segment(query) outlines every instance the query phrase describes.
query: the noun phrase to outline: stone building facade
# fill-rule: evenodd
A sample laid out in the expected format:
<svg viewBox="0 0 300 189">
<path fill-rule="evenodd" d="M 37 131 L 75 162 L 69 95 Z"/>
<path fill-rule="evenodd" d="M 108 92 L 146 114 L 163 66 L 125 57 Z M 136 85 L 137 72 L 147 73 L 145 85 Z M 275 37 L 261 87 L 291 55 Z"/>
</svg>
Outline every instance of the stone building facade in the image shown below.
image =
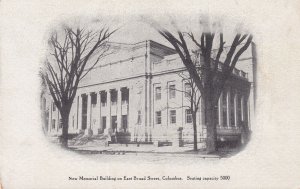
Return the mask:
<svg viewBox="0 0 300 189">
<path fill-rule="evenodd" d="M 187 72 L 180 59 L 174 50 L 170 48 L 153 41 L 145 41 L 134 44 L 124 44 L 112 43 L 111 47 L 114 49 L 114 53 L 104 58 L 102 62 L 96 67 L 81 81 L 75 98 L 72 107 L 69 119 L 69 133 L 77 133 L 84 132 L 91 135 L 114 133 L 118 132 L 129 133 L 130 141 L 153 142 L 161 141 L 164 142 L 171 142 L 178 139 L 178 134 L 181 130 L 181 136 L 186 143 L 191 143 L 193 140 L 193 134 L 191 112 L 188 107 L 189 103 L 186 94 L 190 89 L 186 82 L 179 74 Z M 250 51 L 240 61 L 247 61 L 241 64 L 246 66 L 243 68 L 234 70 L 231 78 L 226 85 L 224 90 L 219 100 L 218 109 L 218 124 L 217 131 L 219 140 L 233 140 L 237 138 L 241 135 L 242 125 L 250 127 L 251 114 L 253 107 L 253 76 L 252 71 L 253 59 Z M 42 107 L 44 111 L 45 123 L 46 132 L 50 135 L 59 135 L 62 131 L 59 111 L 55 106 L 50 95 L 45 93 L 42 100 Z M 204 108 L 201 100 L 197 117 L 198 142 L 204 141 L 206 136 L 205 122 L 203 112 Z"/>
</svg>

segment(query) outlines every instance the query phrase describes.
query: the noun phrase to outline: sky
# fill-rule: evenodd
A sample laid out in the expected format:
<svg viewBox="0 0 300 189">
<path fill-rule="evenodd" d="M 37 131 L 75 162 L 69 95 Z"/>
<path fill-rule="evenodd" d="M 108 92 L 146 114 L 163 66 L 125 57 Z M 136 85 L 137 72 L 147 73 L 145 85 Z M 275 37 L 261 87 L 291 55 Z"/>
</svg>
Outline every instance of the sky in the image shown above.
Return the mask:
<svg viewBox="0 0 300 189">
<path fill-rule="evenodd" d="M 168 46 L 170 46 L 170 44 L 148 23 L 147 23 L 141 19 L 143 18 L 137 16 L 137 17 L 128 18 L 120 21 L 119 23 L 116 23 L 117 27 L 120 27 L 118 31 L 116 32 L 114 36 L 112 36 L 110 40 L 113 42 L 126 43 L 136 43 L 147 40 L 152 40 Z"/>
<path fill-rule="evenodd" d="M 150 17 L 144 16 L 126 17 L 117 17 L 111 21 L 116 27 L 120 27 L 118 31 L 109 39 L 113 42 L 126 43 L 135 43 L 147 40 L 152 40 L 172 48 L 175 49 L 166 39 L 160 35 L 157 31 L 151 24 L 155 23 L 155 24 L 165 28 L 172 32 L 174 34 L 176 34 L 176 27 L 182 31 L 192 31 L 196 38 L 199 39 L 203 29 L 202 25 L 205 24 L 202 20 L 206 20 L 217 21 L 221 25 L 219 29 L 223 31 L 224 36 L 225 46 L 230 46 L 235 35 L 237 31 L 241 31 L 244 33 L 249 32 L 246 23 L 243 23 L 239 20 L 234 20 L 229 18 L 223 17 L 209 17 L 206 15 L 168 15 L 163 17 L 159 15 Z M 236 68 L 241 69 L 247 72 L 251 72 L 251 66 L 248 60 L 237 63 Z M 240 58 L 249 58 L 251 55 L 251 45 L 245 53 Z M 219 42 L 217 35 L 214 40 L 214 48 L 218 48 Z M 195 44 L 187 39 L 188 47 L 195 48 Z M 226 51 L 224 49 L 223 58 L 225 58 L 225 53 Z M 255 34 L 254 39 L 255 41 Z"/>
<path fill-rule="evenodd" d="M 120 29 L 109 39 L 114 42 L 127 43 L 136 43 L 141 41 L 150 40 L 156 41 L 160 43 L 165 45 L 170 46 L 169 42 L 165 39 L 158 33 L 154 27 L 156 25 L 167 29 L 175 33 L 177 27 L 180 31 L 192 31 L 195 36 L 196 37 L 200 38 L 201 31 L 203 31 L 203 20 L 211 20 L 212 23 L 216 21 L 222 26 L 218 28 L 223 30 L 224 35 L 224 39 L 227 40 L 227 45 L 229 45 L 233 38 L 236 33 L 236 28 L 239 27 L 241 31 L 248 32 L 244 24 L 241 24 L 239 20 L 233 20 L 228 18 L 214 17 L 209 17 L 209 19 L 207 15 L 166 15 L 162 16 L 158 15 L 154 16 L 140 15 L 128 17 L 119 17 L 111 18 L 106 22 L 112 23 L 113 28 L 115 27 Z M 217 40 L 214 41 L 218 42 Z"/>
<path fill-rule="evenodd" d="M 123 16 L 125 17 L 115 16 L 106 17 L 102 16 L 84 17 L 77 17 L 58 23 L 59 25 L 53 26 L 53 29 L 60 26 L 64 26 L 64 24 L 77 26 L 85 25 L 85 27 L 96 29 L 102 29 L 103 27 L 107 27 L 111 30 L 118 29 L 110 38 L 109 41 L 119 43 L 127 43 L 132 44 L 148 40 L 152 40 L 169 47 L 174 48 L 165 38 L 161 36 L 155 28 L 155 26 L 162 27 L 168 30 L 177 37 L 176 33 L 177 29 L 184 32 L 193 32 L 196 39 L 199 39 L 201 34 L 204 29 L 203 25 L 205 25 L 207 20 L 218 23 L 219 24 L 213 27 L 219 31 L 223 31 L 224 35 L 224 39 L 226 42 L 225 46 L 229 46 L 232 42 L 233 38 L 237 31 L 237 27 L 239 25 L 240 31 L 247 32 L 245 25 L 240 23 L 240 21 L 231 19 L 224 17 L 216 17 L 205 15 L 177 15 L 160 15 L 152 16 L 147 15 Z M 242 63 L 235 66 L 239 69 L 249 72 L 249 68 L 243 67 L 247 64 Z M 191 40 L 187 40 L 188 47 L 191 49 L 195 49 L 195 44 Z M 219 43 L 218 36 L 216 35 L 213 48 L 218 48 Z M 206 24 L 211 28 L 213 24 Z M 225 55 L 225 49 L 223 55 Z M 247 57 L 249 54 L 247 51 Z"/>
</svg>

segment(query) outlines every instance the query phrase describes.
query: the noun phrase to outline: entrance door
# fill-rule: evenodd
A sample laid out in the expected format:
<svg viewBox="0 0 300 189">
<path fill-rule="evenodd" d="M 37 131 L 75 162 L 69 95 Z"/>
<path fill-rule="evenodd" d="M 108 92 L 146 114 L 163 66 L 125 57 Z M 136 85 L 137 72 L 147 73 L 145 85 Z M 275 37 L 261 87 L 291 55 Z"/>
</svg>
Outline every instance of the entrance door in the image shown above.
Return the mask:
<svg viewBox="0 0 300 189">
<path fill-rule="evenodd" d="M 87 96 L 82 96 L 82 130 L 85 130 L 87 127 Z"/>
<path fill-rule="evenodd" d="M 122 127 L 125 133 L 126 131 L 127 133 L 127 115 L 122 115 Z"/>
<path fill-rule="evenodd" d="M 111 125 L 113 132 L 116 132 L 117 128 L 117 116 L 112 116 L 111 119 Z"/>
</svg>

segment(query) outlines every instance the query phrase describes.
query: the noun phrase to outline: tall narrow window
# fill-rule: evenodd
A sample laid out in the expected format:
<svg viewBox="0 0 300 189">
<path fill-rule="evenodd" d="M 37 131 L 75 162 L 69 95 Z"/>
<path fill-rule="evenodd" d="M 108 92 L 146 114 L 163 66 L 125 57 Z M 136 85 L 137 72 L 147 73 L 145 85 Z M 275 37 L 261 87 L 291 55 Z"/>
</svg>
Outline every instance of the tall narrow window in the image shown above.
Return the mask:
<svg viewBox="0 0 300 189">
<path fill-rule="evenodd" d="M 156 124 L 161 124 L 161 111 L 157 111 L 156 114 Z"/>
<path fill-rule="evenodd" d="M 175 124 L 176 122 L 176 110 L 170 110 L 170 120 L 171 124 Z"/>
<path fill-rule="evenodd" d="M 59 129 L 63 128 L 62 127 L 62 119 L 59 119 Z"/>
<path fill-rule="evenodd" d="M 111 91 L 111 103 L 112 105 L 116 105 L 117 103 L 118 91 L 114 89 L 112 90 Z"/>
<path fill-rule="evenodd" d="M 175 87 L 175 85 L 170 85 L 169 88 L 169 96 L 170 100 L 171 98 L 175 98 L 176 94 Z"/>
<path fill-rule="evenodd" d="M 102 128 L 103 130 L 106 129 L 106 116 L 102 116 Z"/>
<path fill-rule="evenodd" d="M 141 123 L 141 111 L 139 109 L 138 113 L 137 124 L 140 125 Z"/>
<path fill-rule="evenodd" d="M 53 106 L 53 111 L 56 111 L 56 106 L 54 102 L 53 103 L 52 108 Z"/>
<path fill-rule="evenodd" d="M 51 122 L 52 126 L 52 129 L 55 129 L 55 119 L 52 119 L 52 124 Z"/>
<path fill-rule="evenodd" d="M 124 87 L 124 88 L 121 89 L 121 98 L 122 104 L 128 104 L 129 98 L 129 89 Z"/>
<path fill-rule="evenodd" d="M 186 123 L 192 123 L 192 111 L 190 109 L 186 109 L 186 113 L 185 111 L 186 117 L 185 115 L 186 119 Z"/>
<path fill-rule="evenodd" d="M 160 100 L 161 98 L 161 87 L 156 87 L 155 90 L 155 98 L 156 100 Z"/>
<path fill-rule="evenodd" d="M 117 116 L 111 116 L 111 125 L 114 133 L 115 131 L 116 133 L 117 127 Z"/>
<path fill-rule="evenodd" d="M 87 127 L 87 95 L 82 95 L 82 116 L 81 114 L 82 118 L 82 122 L 81 124 L 82 126 L 82 130 L 86 129 Z"/>
<path fill-rule="evenodd" d="M 244 109 L 245 111 L 244 102 L 244 98 L 245 97 L 241 96 L 241 122 L 244 122 L 245 120 L 245 114 Z"/>
<path fill-rule="evenodd" d="M 46 110 L 45 115 L 45 121 L 44 119 L 45 122 L 46 130 L 48 130 L 49 124 L 49 112 L 50 111 Z"/>
<path fill-rule="evenodd" d="M 126 131 L 127 133 L 127 115 L 122 115 L 122 127 L 125 133 Z"/>
<path fill-rule="evenodd" d="M 105 91 L 101 91 L 100 94 L 101 102 L 101 106 L 104 106 L 102 107 L 106 106 L 107 102 L 107 92 Z"/>
<path fill-rule="evenodd" d="M 185 97 L 191 97 L 191 89 L 192 91 L 190 83 L 185 83 Z"/>
<path fill-rule="evenodd" d="M 97 103 L 97 94 L 96 93 L 92 93 L 91 96 L 91 103 L 93 107 L 95 107 Z"/>
<path fill-rule="evenodd" d="M 46 110 L 46 100 L 47 99 L 43 98 L 43 110 Z"/>
</svg>

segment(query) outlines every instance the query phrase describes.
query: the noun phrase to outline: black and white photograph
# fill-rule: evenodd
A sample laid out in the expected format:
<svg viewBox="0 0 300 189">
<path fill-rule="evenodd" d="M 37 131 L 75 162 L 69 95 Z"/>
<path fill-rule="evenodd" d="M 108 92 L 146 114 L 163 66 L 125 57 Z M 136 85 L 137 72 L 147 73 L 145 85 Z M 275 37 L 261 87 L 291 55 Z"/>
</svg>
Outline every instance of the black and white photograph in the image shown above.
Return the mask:
<svg viewBox="0 0 300 189">
<path fill-rule="evenodd" d="M 42 85 L 41 104 L 43 119 L 43 127 L 46 137 L 65 148 L 86 153 L 147 153 L 198 154 L 207 157 L 222 157 L 234 152 L 235 153 L 245 147 L 251 136 L 251 119 L 254 115 L 255 101 L 255 88 L 256 50 L 255 39 L 243 23 L 235 24 L 213 18 L 207 15 L 197 15 L 185 18 L 181 15 L 181 20 L 177 21 L 166 15 L 165 22 L 160 22 L 142 15 L 136 15 L 133 19 L 127 20 L 118 27 L 118 23 L 103 23 L 105 19 L 94 19 L 90 22 L 86 22 L 87 19 L 77 18 L 52 29 L 48 41 L 48 50 L 40 72 Z M 136 41 L 140 38 L 147 40 Z"/>
</svg>

